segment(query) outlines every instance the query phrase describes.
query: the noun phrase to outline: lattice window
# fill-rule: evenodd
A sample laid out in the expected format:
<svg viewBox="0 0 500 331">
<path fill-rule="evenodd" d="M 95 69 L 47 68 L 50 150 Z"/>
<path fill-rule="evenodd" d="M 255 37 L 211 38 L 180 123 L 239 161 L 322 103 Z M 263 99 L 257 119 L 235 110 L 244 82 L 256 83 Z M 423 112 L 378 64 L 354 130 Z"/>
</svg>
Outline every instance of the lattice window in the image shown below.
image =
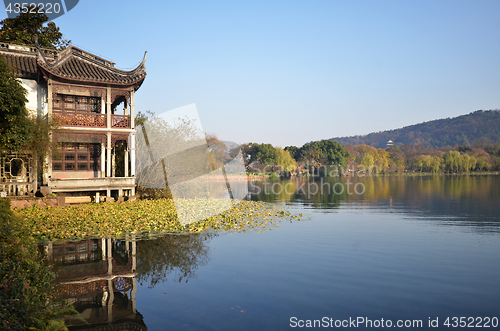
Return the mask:
<svg viewBox="0 0 500 331">
<path fill-rule="evenodd" d="M 31 158 L 28 154 L 16 153 L 10 154 L 6 154 L 0 153 L 0 181 L 9 181 L 15 179 L 19 181 L 31 180 Z"/>
<path fill-rule="evenodd" d="M 106 115 L 101 114 L 101 98 L 99 97 L 76 96 L 70 95 L 56 94 L 53 100 L 53 118 L 58 125 L 65 126 L 101 127 L 106 127 Z"/>
<path fill-rule="evenodd" d="M 75 96 L 69 95 L 57 94 L 53 101 L 53 111 L 57 113 L 63 113 L 73 114 L 81 112 L 88 113 L 101 113 L 101 98 L 97 97 Z"/>
<path fill-rule="evenodd" d="M 52 167 L 53 171 L 100 171 L 100 162 L 101 148 L 100 144 L 78 143 L 64 143 L 58 151 L 53 157 Z"/>
</svg>

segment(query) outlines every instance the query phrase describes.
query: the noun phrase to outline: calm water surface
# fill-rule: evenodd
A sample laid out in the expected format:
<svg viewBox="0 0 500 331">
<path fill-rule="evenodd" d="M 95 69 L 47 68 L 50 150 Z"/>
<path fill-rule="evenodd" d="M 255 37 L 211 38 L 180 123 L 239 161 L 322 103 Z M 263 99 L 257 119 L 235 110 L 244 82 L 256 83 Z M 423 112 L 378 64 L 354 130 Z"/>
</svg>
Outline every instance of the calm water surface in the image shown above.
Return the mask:
<svg viewBox="0 0 500 331">
<path fill-rule="evenodd" d="M 250 187 L 250 198 L 281 204 L 292 211 L 307 213 L 306 221 L 282 222 L 275 228 L 264 233 L 208 234 L 184 236 L 168 236 L 144 241 L 96 240 L 47 247 L 48 257 L 56 265 L 63 294 L 74 303 L 91 325 L 86 326 L 75 320 L 70 321 L 75 330 L 103 326 L 137 330 L 290 330 L 292 316 L 299 320 L 320 320 L 325 317 L 340 321 L 361 317 L 374 321 L 422 320 L 424 330 L 428 328 L 428 321 L 438 319 L 439 329 L 449 329 L 442 324 L 449 317 L 500 317 L 500 178 L 496 176 L 471 176 L 439 177 L 388 177 L 349 179 L 351 181 L 299 179 L 277 182 L 254 182 Z"/>
</svg>

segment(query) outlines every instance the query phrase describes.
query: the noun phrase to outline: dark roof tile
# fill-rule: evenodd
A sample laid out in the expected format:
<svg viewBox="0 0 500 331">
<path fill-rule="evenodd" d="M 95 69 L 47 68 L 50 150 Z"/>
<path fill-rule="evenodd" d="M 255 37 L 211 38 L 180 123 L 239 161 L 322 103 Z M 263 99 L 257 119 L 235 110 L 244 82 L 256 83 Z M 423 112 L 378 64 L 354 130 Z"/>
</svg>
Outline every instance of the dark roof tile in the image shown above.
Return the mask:
<svg viewBox="0 0 500 331">
<path fill-rule="evenodd" d="M 142 81 L 146 77 L 145 62 L 145 57 L 142 62 L 136 69 L 129 71 L 120 70 L 114 67 L 114 63 L 101 58 L 72 46 L 62 51 L 56 51 L 47 58 L 43 50 L 38 52 L 38 61 L 37 59 L 37 53 L 32 50 L 28 51 L 21 51 L 4 46 L 0 48 L 0 53 L 14 69 L 16 76 L 29 79 L 37 79 L 38 71 L 39 66 L 52 75 L 72 80 L 92 82 L 96 82 L 116 84 L 131 85 Z"/>
<path fill-rule="evenodd" d="M 14 73 L 17 77 L 21 78 L 30 79 L 37 79 L 37 64 L 35 56 L 27 56 L 22 54 L 18 54 L 14 53 L 12 54 L 1 52 L 0 53 L 9 65 L 14 69 Z"/>
<path fill-rule="evenodd" d="M 143 79 L 146 74 L 144 61 L 135 69 L 131 71 L 125 71 L 117 69 L 96 58 L 91 58 L 80 50 L 76 48 L 71 48 L 63 52 L 66 54 L 61 54 L 60 58 L 52 63 L 39 63 L 43 68 L 54 75 L 61 77 L 78 80 L 123 84 L 133 84 Z"/>
</svg>

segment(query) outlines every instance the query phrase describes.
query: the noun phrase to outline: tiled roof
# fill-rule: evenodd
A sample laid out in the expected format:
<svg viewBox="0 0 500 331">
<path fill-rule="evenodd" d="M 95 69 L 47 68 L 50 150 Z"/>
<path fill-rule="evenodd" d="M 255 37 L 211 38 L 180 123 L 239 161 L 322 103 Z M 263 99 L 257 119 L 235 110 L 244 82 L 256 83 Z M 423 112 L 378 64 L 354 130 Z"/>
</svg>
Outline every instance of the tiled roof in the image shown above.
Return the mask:
<svg viewBox="0 0 500 331">
<path fill-rule="evenodd" d="M 129 71 L 120 70 L 114 67 L 114 63 L 72 46 L 62 51 L 57 51 L 37 49 L 33 47 L 12 45 L 3 43 L 0 43 L 0 53 L 4 58 L 15 70 L 15 74 L 20 78 L 37 79 L 39 67 L 47 73 L 63 79 L 94 83 L 107 83 L 123 85 L 132 85 L 142 82 L 146 75 L 145 64 L 146 55 L 141 63 L 136 69 Z"/>
<path fill-rule="evenodd" d="M 14 73 L 17 77 L 36 80 L 37 78 L 37 65 L 36 56 L 31 56 L 18 53 L 10 53 L 0 52 L 0 53 L 9 65 L 14 69 Z"/>
<path fill-rule="evenodd" d="M 58 59 L 53 62 L 50 62 L 42 58 L 39 62 L 40 66 L 52 75 L 63 78 L 82 81 L 122 84 L 127 85 L 136 83 L 144 79 L 146 75 L 145 66 L 145 57 L 141 64 L 135 69 L 131 71 L 125 71 L 115 68 L 113 63 L 83 51 L 73 46 L 72 46 L 60 53 Z"/>
</svg>

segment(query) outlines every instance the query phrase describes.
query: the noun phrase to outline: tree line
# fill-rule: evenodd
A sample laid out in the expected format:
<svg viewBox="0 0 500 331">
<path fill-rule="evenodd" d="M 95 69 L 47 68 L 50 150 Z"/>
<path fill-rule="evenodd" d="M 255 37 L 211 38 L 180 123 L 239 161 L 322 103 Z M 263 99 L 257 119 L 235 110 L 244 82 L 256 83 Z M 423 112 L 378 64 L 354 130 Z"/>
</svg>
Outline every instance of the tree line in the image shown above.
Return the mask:
<svg viewBox="0 0 500 331">
<path fill-rule="evenodd" d="M 338 170 L 337 174 L 351 172 L 401 173 L 406 172 L 449 173 L 468 173 L 472 171 L 500 171 L 500 144 L 489 144 L 481 146 L 459 146 L 439 148 L 426 148 L 421 145 L 413 145 L 407 144 L 385 148 L 377 148 L 365 144 L 351 145 L 344 146 L 334 141 L 328 140 L 323 140 L 306 144 L 301 147 L 289 146 L 282 148 L 268 144 L 248 143 L 241 146 L 245 163 L 249 172 L 274 172 L 282 174 L 305 174 L 326 175 L 325 170 L 318 172 L 320 168 L 325 169 L 330 175 L 332 167 Z"/>
<path fill-rule="evenodd" d="M 292 146 L 288 146 L 284 148 L 274 146 L 270 144 L 266 144 L 250 143 L 241 145 L 241 149 L 247 169 L 251 172 L 266 172 L 273 171 L 282 174 L 287 174 L 301 172 L 310 172 L 314 173 L 314 168 L 324 165 L 335 166 L 338 168 L 346 168 L 349 154 L 343 146 L 336 142 L 328 140 L 323 140 L 305 144 L 301 147 Z"/>
<path fill-rule="evenodd" d="M 444 173 L 468 173 L 472 171 L 493 171 L 500 170 L 500 145 L 496 145 L 492 144 L 484 147 L 459 146 L 439 148 L 425 148 L 421 145 L 412 145 L 406 144 L 399 146 L 394 146 L 384 149 L 377 149 L 371 146 L 363 145 L 347 146 L 347 149 L 350 153 L 353 163 L 358 163 L 368 168 L 375 167 L 381 172 L 406 172 L 411 171 L 415 172 Z"/>
</svg>

